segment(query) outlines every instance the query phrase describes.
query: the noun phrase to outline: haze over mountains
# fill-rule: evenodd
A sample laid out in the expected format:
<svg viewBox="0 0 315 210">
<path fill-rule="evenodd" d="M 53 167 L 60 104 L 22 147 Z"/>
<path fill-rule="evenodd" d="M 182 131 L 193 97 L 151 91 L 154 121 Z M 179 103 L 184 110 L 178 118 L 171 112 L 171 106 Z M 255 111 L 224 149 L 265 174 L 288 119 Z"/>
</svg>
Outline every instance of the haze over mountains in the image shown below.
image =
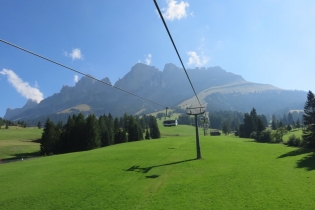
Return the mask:
<svg viewBox="0 0 315 210">
<path fill-rule="evenodd" d="M 284 90 L 271 85 L 252 83 L 245 80 L 240 76 L 226 71 L 219 67 L 211 67 L 207 68 L 196 68 L 187 70 L 191 80 L 198 95 L 203 104 L 207 105 L 208 110 L 234 110 L 244 112 L 249 112 L 254 106 L 259 113 L 263 113 L 268 115 L 281 111 L 286 112 L 291 109 L 303 109 L 307 93 L 303 91 Z M 104 114 L 110 113 L 115 116 L 120 116 L 125 113 L 132 114 L 142 114 L 164 109 L 163 107 L 149 102 L 106 85 L 87 77 L 82 77 L 74 87 L 63 86 L 59 92 L 43 100 L 38 104 L 29 100 L 24 107 L 17 109 L 7 109 L 4 119 L 13 120 L 30 120 L 39 119 L 44 116 L 53 115 L 71 114 L 81 112 L 86 114 L 90 113 L 94 113 L 98 116 Z M 152 66 L 138 63 L 121 79 L 116 82 L 114 86 L 121 88 L 158 103 L 171 108 L 179 106 L 183 108 L 191 105 L 195 106 L 197 102 L 188 80 L 183 70 L 173 64 L 166 64 L 162 71 Z M 101 81 L 112 84 L 108 78 L 105 78 Z"/>
</svg>

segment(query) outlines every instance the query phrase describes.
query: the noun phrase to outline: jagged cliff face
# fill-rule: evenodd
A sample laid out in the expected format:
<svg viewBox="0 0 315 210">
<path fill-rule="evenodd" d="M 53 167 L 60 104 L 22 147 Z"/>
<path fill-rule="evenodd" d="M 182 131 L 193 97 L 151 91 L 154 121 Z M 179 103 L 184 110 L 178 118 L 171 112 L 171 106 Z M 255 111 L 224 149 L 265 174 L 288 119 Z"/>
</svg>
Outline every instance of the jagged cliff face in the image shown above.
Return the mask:
<svg viewBox="0 0 315 210">
<path fill-rule="evenodd" d="M 10 119 L 21 114 L 22 113 L 28 110 L 36 107 L 37 106 L 37 102 L 36 101 L 32 101 L 30 98 L 25 105 L 21 108 L 13 109 L 8 108 L 6 111 L 6 113 L 4 117 L 4 119 Z"/>
<path fill-rule="evenodd" d="M 75 113 L 81 110 L 72 107 L 81 107 L 78 105 L 87 105 L 84 107 L 90 107 L 89 113 L 94 113 L 98 115 L 110 113 L 115 116 L 119 116 L 125 113 L 132 114 L 138 113 L 140 110 L 148 112 L 163 109 L 163 107 L 153 104 L 104 84 L 87 77 L 83 77 L 74 87 L 63 86 L 60 92 L 53 95 L 45 99 L 38 104 L 26 105 L 22 109 L 8 110 L 4 118 L 13 120 L 20 119 L 33 119 L 45 115 L 61 113 L 65 110 L 73 110 Z M 161 71 L 154 67 L 138 63 L 121 79 L 116 82 L 114 86 L 121 88 L 169 107 L 176 106 L 182 102 L 194 96 L 194 95 L 184 70 L 172 64 L 166 64 L 164 70 Z M 187 70 L 196 91 L 198 93 L 210 88 L 218 87 L 233 83 L 234 84 L 247 82 L 240 76 L 227 72 L 219 67 L 211 67 L 209 68 L 196 68 Z M 106 78 L 101 81 L 111 84 L 110 79 Z M 279 90 L 277 87 L 273 89 Z"/>
</svg>

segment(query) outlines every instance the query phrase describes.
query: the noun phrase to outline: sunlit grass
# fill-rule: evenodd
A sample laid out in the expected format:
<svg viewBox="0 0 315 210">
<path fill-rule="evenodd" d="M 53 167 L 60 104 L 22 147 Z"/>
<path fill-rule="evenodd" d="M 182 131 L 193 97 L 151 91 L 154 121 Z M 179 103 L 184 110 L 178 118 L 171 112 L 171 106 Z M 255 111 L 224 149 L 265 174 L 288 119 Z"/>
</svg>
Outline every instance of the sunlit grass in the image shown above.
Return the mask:
<svg viewBox="0 0 315 210">
<path fill-rule="evenodd" d="M 314 152 L 288 147 L 282 144 L 267 144 L 257 143 L 248 139 L 242 139 L 232 136 L 209 137 L 200 135 L 202 160 L 195 160 L 196 154 L 195 137 L 193 133 L 181 131 L 182 127 L 172 127 L 173 132 L 183 132 L 183 136 L 166 136 L 157 140 L 149 140 L 115 145 L 95 150 L 41 158 L 9 164 L 0 165 L 1 194 L 0 201 L 3 209 L 309 209 L 313 209 L 315 189 L 312 187 L 315 182 Z"/>
<path fill-rule="evenodd" d="M 16 158 L 32 156 L 37 152 L 39 151 L 39 143 L 33 141 L 40 138 L 42 133 L 42 129 L 38 129 L 37 127 L 32 127 L 24 128 L 13 126 L 9 126 L 9 129 L 5 129 L 3 126 L 0 130 L 0 159 Z"/>
</svg>

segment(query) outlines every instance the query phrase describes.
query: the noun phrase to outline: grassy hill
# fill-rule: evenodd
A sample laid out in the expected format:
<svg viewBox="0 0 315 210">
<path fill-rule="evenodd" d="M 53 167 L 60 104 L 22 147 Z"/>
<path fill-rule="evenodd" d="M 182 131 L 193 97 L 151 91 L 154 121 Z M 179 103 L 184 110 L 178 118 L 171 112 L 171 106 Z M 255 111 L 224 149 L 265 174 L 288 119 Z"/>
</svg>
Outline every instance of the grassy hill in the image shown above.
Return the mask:
<svg viewBox="0 0 315 210">
<path fill-rule="evenodd" d="M 74 111 L 78 112 L 82 112 L 91 111 L 91 107 L 89 105 L 85 104 L 81 104 L 76 106 L 75 106 L 64 110 L 57 113 L 58 114 L 70 114 Z"/>
<path fill-rule="evenodd" d="M 242 139 L 231 136 L 212 137 L 208 136 L 200 136 L 201 144 L 202 160 L 196 160 L 195 137 L 194 128 L 190 126 L 178 126 L 176 127 L 161 127 L 162 138 L 157 140 L 149 140 L 115 145 L 90 151 L 59 155 L 0 165 L 1 194 L 0 199 L 2 209 L 309 209 L 313 209 L 315 188 L 311 187 L 315 182 L 315 156 L 314 151 L 287 147 L 281 144 L 267 144 L 257 143 L 248 139 Z"/>
<path fill-rule="evenodd" d="M 279 88 L 275 87 L 271 85 L 261 84 L 244 81 L 233 82 L 235 83 L 226 84 L 221 86 L 211 87 L 202 91 L 198 93 L 198 97 L 201 101 L 201 103 L 207 105 L 206 98 L 208 96 L 215 93 L 227 94 L 230 93 L 237 93 L 244 94 L 254 92 L 261 92 L 269 90 L 282 90 Z M 191 98 L 186 100 L 179 104 L 179 106 L 185 108 L 189 105 L 195 106 L 199 106 L 198 101 L 196 101 L 195 96 Z"/>
<path fill-rule="evenodd" d="M 39 143 L 34 142 L 40 138 L 42 133 L 42 129 L 38 129 L 37 127 L 32 127 L 24 128 L 13 126 L 9 126 L 9 129 L 4 129 L 4 125 L 0 130 L 0 159 L 20 158 L 25 157 L 32 156 L 39 151 Z"/>
</svg>

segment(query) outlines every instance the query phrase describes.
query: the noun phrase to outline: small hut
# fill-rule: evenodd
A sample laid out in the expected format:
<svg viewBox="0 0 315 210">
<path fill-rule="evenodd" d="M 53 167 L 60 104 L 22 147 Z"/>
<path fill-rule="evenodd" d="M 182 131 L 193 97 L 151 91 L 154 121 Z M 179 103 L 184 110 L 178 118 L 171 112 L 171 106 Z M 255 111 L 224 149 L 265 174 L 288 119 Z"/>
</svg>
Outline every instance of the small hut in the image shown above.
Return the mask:
<svg viewBox="0 0 315 210">
<path fill-rule="evenodd" d="M 216 129 L 212 129 L 211 131 L 210 129 L 210 135 L 213 136 L 217 136 L 221 135 L 220 131 Z"/>
</svg>

